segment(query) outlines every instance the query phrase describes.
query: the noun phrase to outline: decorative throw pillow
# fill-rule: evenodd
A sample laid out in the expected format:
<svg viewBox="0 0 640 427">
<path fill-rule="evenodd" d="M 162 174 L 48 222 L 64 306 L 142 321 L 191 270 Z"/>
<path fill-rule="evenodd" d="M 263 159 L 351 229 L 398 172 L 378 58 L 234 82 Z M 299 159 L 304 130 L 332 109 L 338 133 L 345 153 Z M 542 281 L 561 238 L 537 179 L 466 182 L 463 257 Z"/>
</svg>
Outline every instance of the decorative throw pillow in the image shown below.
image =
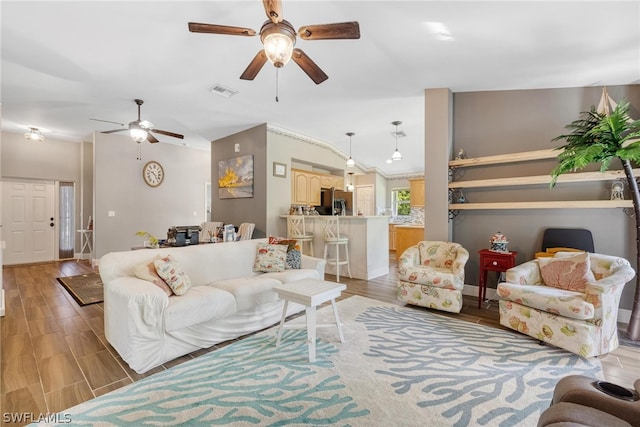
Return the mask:
<svg viewBox="0 0 640 427">
<path fill-rule="evenodd" d="M 163 279 L 176 295 L 184 295 L 191 286 L 191 281 L 182 268 L 169 254 L 154 261 L 157 273 Z"/>
<path fill-rule="evenodd" d="M 285 270 L 286 257 L 287 246 L 278 244 L 258 243 L 256 258 L 254 264 L 253 271 L 260 272 L 281 272 Z"/>
<path fill-rule="evenodd" d="M 271 244 L 278 244 L 287 246 L 287 252 L 285 264 L 285 269 L 301 269 L 301 250 L 297 240 L 293 239 L 289 239 L 278 237 L 273 236 L 269 236 L 268 243 Z"/>
<path fill-rule="evenodd" d="M 169 296 L 173 294 L 172 290 L 167 284 L 158 274 L 153 260 L 149 262 L 146 262 L 136 266 L 133 269 L 134 274 L 137 278 L 148 281 L 152 283 L 158 287 Z M 159 259 L 159 257 L 155 259 Z"/>
<path fill-rule="evenodd" d="M 545 284 L 552 287 L 579 292 L 585 292 L 587 282 L 596 281 L 590 267 L 589 253 L 584 252 L 574 256 L 557 258 L 539 258 L 538 261 L 542 278 Z"/>
</svg>

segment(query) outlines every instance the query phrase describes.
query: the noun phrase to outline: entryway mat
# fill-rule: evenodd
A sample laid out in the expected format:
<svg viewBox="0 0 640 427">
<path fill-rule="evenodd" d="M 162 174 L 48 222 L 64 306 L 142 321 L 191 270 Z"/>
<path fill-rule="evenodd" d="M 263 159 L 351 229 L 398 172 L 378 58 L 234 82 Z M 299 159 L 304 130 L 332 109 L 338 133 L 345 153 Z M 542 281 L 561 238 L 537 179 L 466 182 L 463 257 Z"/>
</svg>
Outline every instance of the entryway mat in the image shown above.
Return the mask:
<svg viewBox="0 0 640 427">
<path fill-rule="evenodd" d="M 57 279 L 62 285 L 72 296 L 78 303 L 79 305 L 83 306 L 98 303 L 103 301 L 103 285 L 99 273 L 90 273 L 90 274 L 62 277 L 58 277 Z"/>
</svg>

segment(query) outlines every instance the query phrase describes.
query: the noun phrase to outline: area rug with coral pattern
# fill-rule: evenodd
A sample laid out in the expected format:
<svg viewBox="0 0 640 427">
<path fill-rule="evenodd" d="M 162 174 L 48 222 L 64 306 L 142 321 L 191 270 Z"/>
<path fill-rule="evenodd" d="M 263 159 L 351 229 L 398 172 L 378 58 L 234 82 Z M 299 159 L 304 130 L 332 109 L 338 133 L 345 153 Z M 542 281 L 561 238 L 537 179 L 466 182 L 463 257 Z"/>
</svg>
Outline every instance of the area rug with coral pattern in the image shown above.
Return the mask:
<svg viewBox="0 0 640 427">
<path fill-rule="evenodd" d="M 319 425 L 363 426 L 382 425 L 407 426 L 423 425 L 436 426 L 535 426 L 540 415 L 549 405 L 554 387 L 561 377 L 572 374 L 602 378 L 601 364 L 597 359 L 585 359 L 561 349 L 544 346 L 524 335 L 446 317 L 425 309 L 398 306 L 354 295 L 338 303 L 345 339 L 341 344 L 335 327 L 318 329 L 317 362 L 309 363 L 305 330 L 285 329 L 280 347 L 275 346 L 277 327 L 268 329 L 187 362 L 66 410 L 58 418 L 84 425 L 232 425 L 236 426 Z M 333 315 L 330 306 L 318 310 L 318 323 L 331 323 Z M 304 324 L 305 316 L 290 321 Z"/>
</svg>

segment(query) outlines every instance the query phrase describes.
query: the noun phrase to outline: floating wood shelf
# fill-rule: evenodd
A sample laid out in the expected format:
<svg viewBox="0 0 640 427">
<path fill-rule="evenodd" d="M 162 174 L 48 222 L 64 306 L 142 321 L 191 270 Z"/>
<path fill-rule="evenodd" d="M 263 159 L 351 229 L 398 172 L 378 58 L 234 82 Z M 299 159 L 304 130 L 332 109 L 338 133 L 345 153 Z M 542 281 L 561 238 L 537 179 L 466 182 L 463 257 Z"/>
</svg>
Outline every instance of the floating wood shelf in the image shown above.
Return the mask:
<svg viewBox="0 0 640 427">
<path fill-rule="evenodd" d="M 587 201 L 546 201 L 524 202 L 498 202 L 476 203 L 454 204 L 449 204 L 449 210 L 453 211 L 460 210 L 480 210 L 519 209 L 547 209 L 570 208 L 632 208 L 633 204 L 632 200 L 589 200 Z"/>
<path fill-rule="evenodd" d="M 516 202 L 498 202 L 449 204 L 450 217 L 455 217 L 457 211 L 466 210 L 536 209 L 588 208 L 592 209 L 607 208 L 633 208 L 633 200 L 579 200 L 577 201 L 538 201 Z M 541 150 L 481 157 L 448 161 L 451 169 L 457 168 L 521 162 L 556 158 L 562 151 L 554 149 Z M 485 179 L 451 182 L 447 185 L 449 189 L 477 188 L 484 187 L 488 188 L 514 186 L 521 186 L 543 184 L 549 184 L 552 179 L 550 175 Z M 623 169 L 603 172 L 584 172 L 564 174 L 559 176 L 557 183 L 566 183 L 606 181 L 626 178 Z M 633 172 L 636 177 L 640 176 L 640 169 L 634 169 Z"/>
<path fill-rule="evenodd" d="M 505 163 L 509 163 L 556 158 L 561 152 L 560 150 L 552 149 L 541 150 L 497 155 L 449 161 L 448 165 L 452 168 L 499 164 Z"/>
<path fill-rule="evenodd" d="M 474 180 L 450 182 L 447 187 L 451 188 L 469 188 L 492 187 L 517 186 L 525 185 L 548 184 L 552 181 L 550 175 L 533 176 L 502 178 Z M 614 171 L 596 172 L 585 172 L 564 174 L 558 177 L 557 183 L 601 181 L 623 179 L 627 179 L 623 170 L 612 170 Z M 633 172 L 636 177 L 640 176 L 640 169 L 634 169 Z"/>
</svg>

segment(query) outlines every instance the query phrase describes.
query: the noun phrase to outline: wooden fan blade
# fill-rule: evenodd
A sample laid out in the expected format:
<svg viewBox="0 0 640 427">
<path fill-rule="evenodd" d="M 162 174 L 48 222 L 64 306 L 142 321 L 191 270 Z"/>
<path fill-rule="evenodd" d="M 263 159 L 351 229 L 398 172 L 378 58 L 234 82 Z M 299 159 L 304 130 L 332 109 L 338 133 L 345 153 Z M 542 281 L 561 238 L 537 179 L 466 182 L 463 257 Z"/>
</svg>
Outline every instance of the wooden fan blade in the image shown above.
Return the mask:
<svg viewBox="0 0 640 427">
<path fill-rule="evenodd" d="M 354 21 L 350 22 L 328 24 L 312 25 L 300 27 L 298 33 L 301 38 L 305 40 L 339 39 L 359 39 L 360 35 L 359 22 Z"/>
<path fill-rule="evenodd" d="M 151 143 L 157 143 L 160 141 L 152 135 L 151 132 L 148 132 L 147 135 L 147 141 Z"/>
<path fill-rule="evenodd" d="M 240 77 L 240 79 L 247 80 L 253 80 L 266 62 L 267 58 L 266 54 L 262 48 L 256 55 L 251 62 L 244 71 Z"/>
<path fill-rule="evenodd" d="M 168 136 L 181 139 L 185 139 L 183 135 L 167 131 L 156 129 L 149 129 L 150 132 L 152 132 Z"/>
<path fill-rule="evenodd" d="M 113 121 L 99 119 L 91 118 L 89 119 L 93 121 L 98 121 L 103 122 L 117 124 L 124 127 L 125 125 L 122 123 L 117 122 Z"/>
<path fill-rule="evenodd" d="M 317 84 L 321 83 L 328 79 L 328 76 L 299 48 L 295 48 L 292 54 L 292 58 L 313 81 Z"/>
<path fill-rule="evenodd" d="M 129 130 L 126 128 L 122 128 L 124 129 L 119 129 L 106 131 L 100 132 L 103 133 L 107 134 L 114 133 L 124 131 L 125 131 Z"/>
<path fill-rule="evenodd" d="M 254 30 L 247 28 L 228 26 L 220 25 L 188 22 L 189 31 L 196 33 L 203 33 L 220 34 L 229 35 L 250 36 L 254 36 L 257 34 Z"/>
<path fill-rule="evenodd" d="M 263 3 L 267 17 L 274 23 L 278 23 L 283 20 L 282 13 L 282 4 L 280 0 L 263 0 Z"/>
</svg>

